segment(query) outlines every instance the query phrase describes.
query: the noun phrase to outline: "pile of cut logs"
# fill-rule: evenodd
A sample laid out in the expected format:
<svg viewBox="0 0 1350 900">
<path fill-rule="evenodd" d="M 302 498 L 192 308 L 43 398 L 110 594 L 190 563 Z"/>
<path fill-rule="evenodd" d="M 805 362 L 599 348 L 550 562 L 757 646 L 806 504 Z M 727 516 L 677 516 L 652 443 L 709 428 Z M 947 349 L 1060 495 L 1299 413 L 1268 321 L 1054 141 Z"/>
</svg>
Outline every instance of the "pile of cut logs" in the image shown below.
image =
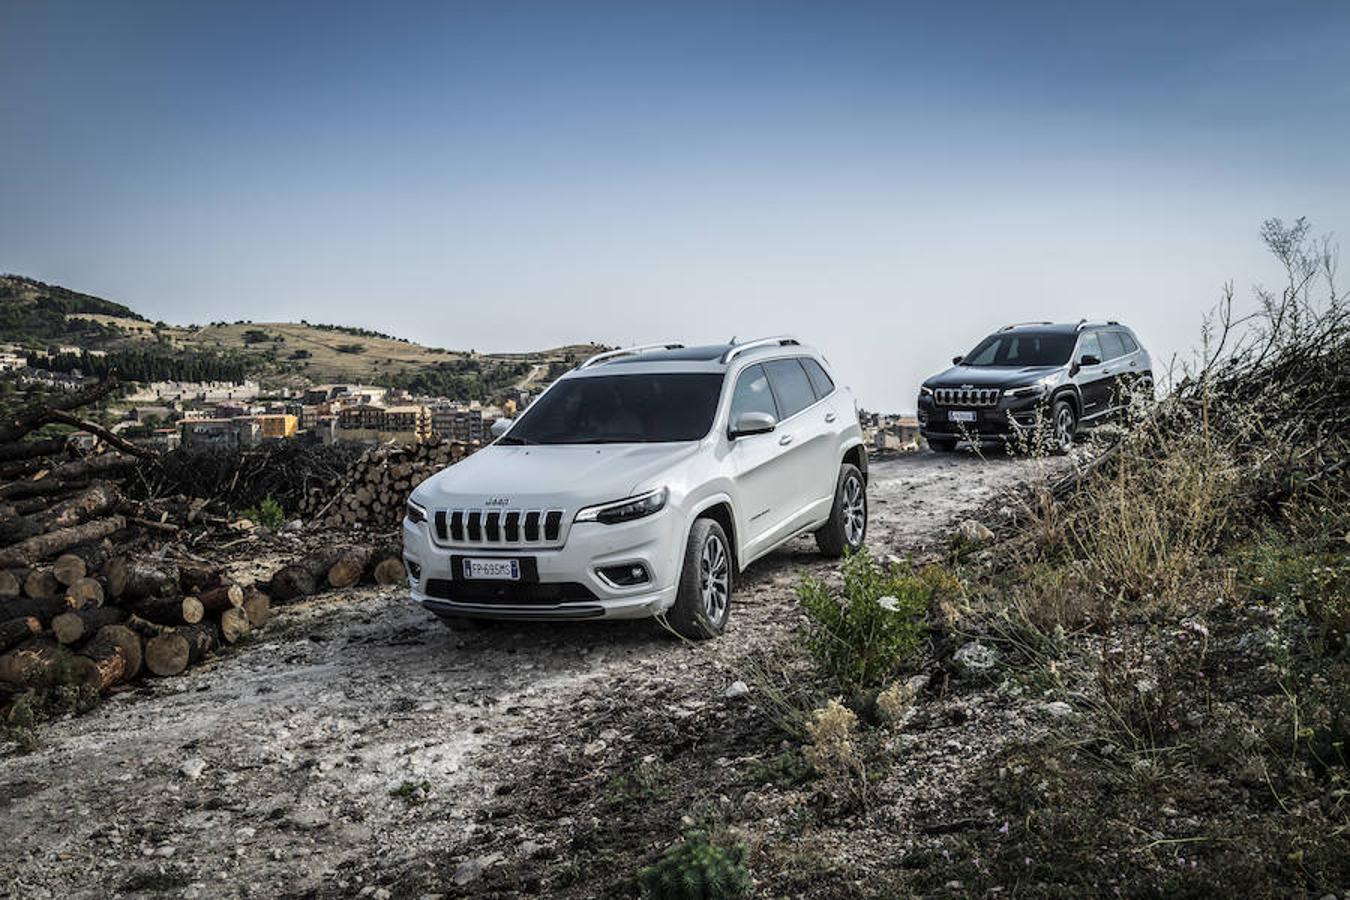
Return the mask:
<svg viewBox="0 0 1350 900">
<path fill-rule="evenodd" d="M 396 527 L 404 516 L 405 503 L 411 491 L 423 480 L 457 461 L 477 449 L 477 445 L 443 440 L 434 440 L 413 445 L 388 444 L 374 446 L 355 461 L 335 487 L 311 491 L 302 503 L 300 512 L 314 527 L 339 527 L 359 524 L 369 529 L 384 530 Z"/>
</svg>

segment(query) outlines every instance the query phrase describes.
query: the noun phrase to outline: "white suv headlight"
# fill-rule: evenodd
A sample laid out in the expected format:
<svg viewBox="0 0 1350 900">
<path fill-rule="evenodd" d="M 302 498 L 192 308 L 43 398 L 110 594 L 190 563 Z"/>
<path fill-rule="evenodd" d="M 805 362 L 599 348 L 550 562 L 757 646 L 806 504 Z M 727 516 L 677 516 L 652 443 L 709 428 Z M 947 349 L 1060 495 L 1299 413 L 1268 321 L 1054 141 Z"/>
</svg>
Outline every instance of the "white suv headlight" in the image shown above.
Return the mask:
<svg viewBox="0 0 1350 900">
<path fill-rule="evenodd" d="M 579 511 L 575 518 L 576 522 L 597 522 L 605 524 L 614 524 L 642 518 L 660 511 L 666 504 L 669 492 L 665 486 L 627 499 L 588 507 Z"/>
<path fill-rule="evenodd" d="M 426 511 L 423 507 L 409 499 L 405 504 L 405 509 L 406 517 L 414 524 L 419 524 L 425 522 L 427 518 Z"/>
</svg>

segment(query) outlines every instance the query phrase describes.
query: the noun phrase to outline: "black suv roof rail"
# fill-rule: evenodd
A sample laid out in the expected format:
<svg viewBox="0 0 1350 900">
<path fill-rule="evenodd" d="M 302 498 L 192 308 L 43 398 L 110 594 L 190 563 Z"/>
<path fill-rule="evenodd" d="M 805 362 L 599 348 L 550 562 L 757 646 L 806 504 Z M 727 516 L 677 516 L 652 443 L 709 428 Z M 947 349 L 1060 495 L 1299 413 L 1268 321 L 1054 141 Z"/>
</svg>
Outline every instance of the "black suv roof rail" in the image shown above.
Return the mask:
<svg viewBox="0 0 1350 900">
<path fill-rule="evenodd" d="M 1120 326 L 1119 322 L 1115 320 L 1111 320 L 1092 322 L 1086 319 L 1080 319 L 1075 330 L 1080 331 L 1086 327 L 1109 326 Z"/>
<path fill-rule="evenodd" d="M 1000 332 L 1010 330 L 1019 327 L 1030 325 L 1049 325 L 1054 324 L 1047 320 L 1040 321 L 1032 321 L 1013 323 L 1006 325 L 999 329 Z"/>
</svg>

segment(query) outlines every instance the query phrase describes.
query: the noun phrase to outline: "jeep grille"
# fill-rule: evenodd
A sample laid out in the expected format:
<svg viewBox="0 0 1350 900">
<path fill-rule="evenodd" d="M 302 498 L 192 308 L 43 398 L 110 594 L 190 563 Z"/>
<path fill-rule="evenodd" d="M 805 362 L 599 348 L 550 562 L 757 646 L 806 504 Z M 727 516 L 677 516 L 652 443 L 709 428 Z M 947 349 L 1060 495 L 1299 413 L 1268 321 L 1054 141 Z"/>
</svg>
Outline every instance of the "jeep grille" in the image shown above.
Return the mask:
<svg viewBox="0 0 1350 900">
<path fill-rule="evenodd" d="M 998 388 L 935 388 L 934 395 L 938 405 L 947 406 L 991 407 L 997 405 L 1000 393 Z"/>
<path fill-rule="evenodd" d="M 433 519 L 434 533 L 438 543 L 471 546 L 535 546 L 562 544 L 563 510 L 515 510 L 445 509 L 435 511 Z"/>
</svg>

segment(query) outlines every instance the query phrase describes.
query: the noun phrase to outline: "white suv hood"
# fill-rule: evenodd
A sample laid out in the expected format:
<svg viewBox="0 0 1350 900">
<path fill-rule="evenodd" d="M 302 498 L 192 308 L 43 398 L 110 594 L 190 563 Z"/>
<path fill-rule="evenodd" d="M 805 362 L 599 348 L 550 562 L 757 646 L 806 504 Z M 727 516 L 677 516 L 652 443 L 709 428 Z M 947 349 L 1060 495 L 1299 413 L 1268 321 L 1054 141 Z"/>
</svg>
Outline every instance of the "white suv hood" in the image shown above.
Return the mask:
<svg viewBox="0 0 1350 900">
<path fill-rule="evenodd" d="M 482 506 L 488 498 L 498 498 L 497 505 L 519 508 L 556 508 L 575 510 L 582 506 L 630 497 L 639 485 L 654 479 L 697 452 L 698 442 L 650 444 L 556 445 L 489 445 L 424 481 L 412 494 L 413 501 L 427 508 Z"/>
</svg>

